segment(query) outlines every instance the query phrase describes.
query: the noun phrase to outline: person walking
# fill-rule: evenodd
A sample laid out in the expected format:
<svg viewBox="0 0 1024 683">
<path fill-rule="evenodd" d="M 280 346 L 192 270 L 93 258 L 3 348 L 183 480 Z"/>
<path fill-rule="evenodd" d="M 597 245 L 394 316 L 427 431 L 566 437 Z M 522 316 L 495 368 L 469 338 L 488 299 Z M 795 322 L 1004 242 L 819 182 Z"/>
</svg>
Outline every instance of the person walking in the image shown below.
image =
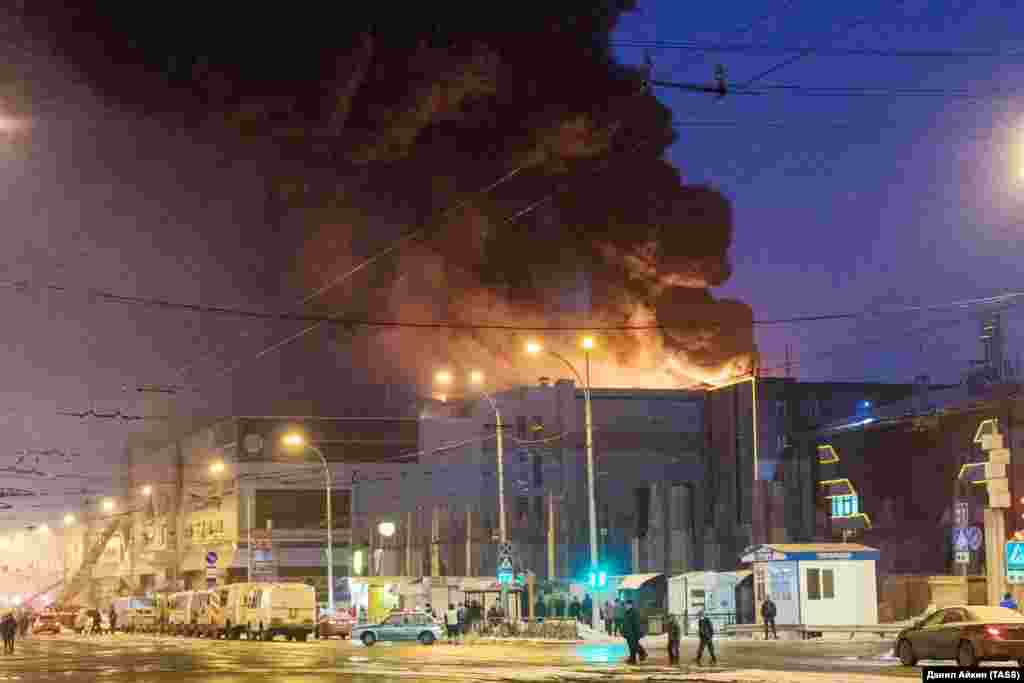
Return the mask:
<svg viewBox="0 0 1024 683">
<path fill-rule="evenodd" d="M 538 597 L 537 601 L 535 605 L 535 617 L 541 620 L 545 619 L 547 615 L 547 606 L 543 598 Z"/>
<path fill-rule="evenodd" d="M 109 613 L 109 618 L 110 630 L 111 634 L 116 633 L 117 621 L 117 614 L 112 604 Z M 193 617 L 194 621 L 196 620 L 196 617 Z"/>
<path fill-rule="evenodd" d="M 623 624 L 625 617 L 625 612 L 626 610 L 625 605 L 621 599 L 616 598 L 613 612 L 614 624 L 614 635 L 623 635 Z"/>
<path fill-rule="evenodd" d="M 581 621 L 581 606 L 579 600 L 577 596 L 573 596 L 572 600 L 569 607 L 569 617 L 577 621 Z"/>
<path fill-rule="evenodd" d="M 2 632 L 4 646 L 3 647 L 4 654 L 14 654 L 14 641 L 18 626 L 17 620 L 15 618 L 13 612 L 9 612 L 0 623 L 0 632 Z"/>
<path fill-rule="evenodd" d="M 648 656 L 640 641 L 643 635 L 639 613 L 635 608 L 632 601 L 627 601 L 625 609 L 622 627 L 622 634 L 626 641 L 629 652 L 629 656 L 628 663 L 633 665 L 638 664 L 637 657 L 639 656 L 639 663 L 645 662 Z"/>
<path fill-rule="evenodd" d="M 774 639 L 778 640 L 776 628 L 776 623 L 777 607 L 769 595 L 762 604 L 761 613 L 764 623 L 764 628 L 765 640 L 769 640 L 769 628 Z"/>
<path fill-rule="evenodd" d="M 668 653 L 670 665 L 679 665 L 680 648 L 681 632 L 679 624 L 675 615 L 670 615 L 668 622 Z"/>
<path fill-rule="evenodd" d="M 590 595 L 586 594 L 581 606 L 581 621 L 587 624 L 590 628 L 594 628 L 593 619 L 593 601 Z"/>
<path fill-rule="evenodd" d="M 92 633 L 96 635 L 102 635 L 102 618 L 99 609 L 94 609 L 92 612 Z"/>
<path fill-rule="evenodd" d="M 607 635 L 613 635 L 614 625 L 614 606 L 611 600 L 605 602 L 603 609 L 603 615 L 604 625 Z"/>
<path fill-rule="evenodd" d="M 454 604 L 449 604 L 448 609 L 445 614 L 445 623 L 449 644 L 457 644 L 460 630 L 459 611 L 455 608 Z"/>
<path fill-rule="evenodd" d="M 1019 611 L 1019 607 L 1018 604 L 1013 597 L 1011 593 L 1008 592 L 1004 594 L 1003 600 L 999 604 L 999 606 L 1017 611 Z"/>
<path fill-rule="evenodd" d="M 699 642 L 695 663 L 698 665 L 702 664 L 703 653 L 706 648 L 711 658 L 712 665 L 717 665 L 717 660 L 716 655 L 714 650 L 713 641 L 714 630 L 711 622 L 702 609 L 699 614 L 698 628 Z"/>
</svg>

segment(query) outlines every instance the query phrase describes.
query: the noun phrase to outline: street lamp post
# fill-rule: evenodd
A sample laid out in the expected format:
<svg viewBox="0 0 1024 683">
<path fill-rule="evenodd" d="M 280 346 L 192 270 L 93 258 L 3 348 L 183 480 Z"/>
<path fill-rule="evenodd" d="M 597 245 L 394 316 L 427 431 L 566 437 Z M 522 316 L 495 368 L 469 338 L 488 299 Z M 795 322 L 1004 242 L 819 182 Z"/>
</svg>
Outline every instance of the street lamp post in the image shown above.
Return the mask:
<svg viewBox="0 0 1024 683">
<path fill-rule="evenodd" d="M 327 460 L 322 451 L 311 444 L 300 434 L 292 433 L 284 436 L 282 440 L 284 446 L 305 448 L 316 454 L 320 459 L 324 469 L 326 501 L 327 527 L 327 546 L 326 550 L 328 593 L 328 611 L 333 614 L 335 610 L 333 571 L 333 538 L 332 527 L 333 523 L 332 516 L 332 484 L 330 468 Z"/>
<path fill-rule="evenodd" d="M 533 355 L 546 352 L 567 366 L 583 387 L 585 408 L 585 441 L 589 526 L 590 558 L 591 572 L 596 576 L 599 571 L 598 542 L 595 489 L 592 413 L 590 378 L 590 353 L 595 345 L 594 337 L 586 336 L 581 341 L 585 359 L 585 377 L 581 375 L 574 365 L 567 358 L 552 350 L 546 349 L 536 342 L 527 343 L 527 352 Z M 591 627 L 596 628 L 599 621 L 600 602 L 595 596 L 592 602 Z"/>
<path fill-rule="evenodd" d="M 479 371 L 472 371 L 468 379 L 472 385 L 478 387 L 490 406 L 495 416 L 497 472 L 498 480 L 499 534 L 500 544 L 507 543 L 507 532 L 505 506 L 504 471 L 503 438 L 503 429 L 501 413 L 493 396 L 482 388 L 485 380 L 484 374 Z M 447 386 L 453 381 L 452 374 L 447 371 L 439 371 L 435 376 L 435 381 L 442 386 Z M 502 610 L 507 612 L 507 584 L 503 582 L 500 585 Z"/>
</svg>

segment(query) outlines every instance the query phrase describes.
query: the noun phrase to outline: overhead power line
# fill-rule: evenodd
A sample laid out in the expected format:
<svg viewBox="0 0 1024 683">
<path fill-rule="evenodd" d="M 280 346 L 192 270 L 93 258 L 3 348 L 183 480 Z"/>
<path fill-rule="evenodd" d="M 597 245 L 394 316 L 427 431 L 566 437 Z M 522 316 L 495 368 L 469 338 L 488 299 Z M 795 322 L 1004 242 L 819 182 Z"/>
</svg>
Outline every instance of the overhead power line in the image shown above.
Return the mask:
<svg viewBox="0 0 1024 683">
<path fill-rule="evenodd" d="M 767 84 L 755 87 L 746 85 L 728 86 L 701 84 L 653 79 L 650 83 L 656 87 L 675 89 L 688 92 L 709 93 L 724 95 L 764 96 L 784 94 L 799 96 L 838 97 L 936 97 L 977 100 L 992 99 L 1003 99 L 1022 96 L 1024 91 L 1017 89 L 996 89 L 985 91 L 974 91 L 965 89 L 943 88 L 907 88 L 860 86 L 812 86 L 797 84 Z"/>
<path fill-rule="evenodd" d="M 0 281 L 0 286 L 25 291 L 44 289 L 64 294 L 86 294 L 94 300 L 156 309 L 277 322 L 310 322 L 348 327 L 370 327 L 520 331 L 525 332 L 622 331 L 670 329 L 677 327 L 671 324 L 569 325 L 531 325 L 500 323 L 433 320 L 420 321 L 375 319 L 338 315 L 317 315 L 298 313 L 265 311 L 204 304 L 181 302 L 165 299 L 119 294 L 102 290 L 76 288 L 64 285 L 40 285 L 26 281 Z M 933 304 L 878 310 L 847 311 L 769 319 L 755 319 L 752 324 L 759 326 L 793 324 L 933 311 L 1008 303 L 1024 296 L 1024 290 L 989 297 L 965 299 Z M 96 413 L 92 410 L 69 415 L 130 419 L 159 419 L 161 416 L 134 416 L 115 413 Z"/>
<path fill-rule="evenodd" d="M 761 44 L 719 43 L 691 41 L 637 40 L 613 41 L 614 46 L 656 49 L 675 49 L 703 53 L 735 53 L 761 56 L 778 55 L 804 55 L 822 57 L 867 57 L 912 59 L 929 58 L 955 60 L 970 58 L 982 58 L 1017 61 L 1024 61 L 1024 51 L 1013 51 L 970 49 L 943 49 L 921 50 L 782 46 Z"/>
</svg>

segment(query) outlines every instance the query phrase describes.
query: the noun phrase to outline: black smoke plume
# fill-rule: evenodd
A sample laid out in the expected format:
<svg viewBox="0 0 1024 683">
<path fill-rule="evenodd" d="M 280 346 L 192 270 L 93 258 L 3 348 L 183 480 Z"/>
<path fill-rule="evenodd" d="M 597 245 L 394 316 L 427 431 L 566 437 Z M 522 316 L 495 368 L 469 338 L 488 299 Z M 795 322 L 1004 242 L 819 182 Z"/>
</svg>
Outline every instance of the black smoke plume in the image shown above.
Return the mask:
<svg viewBox="0 0 1024 683">
<path fill-rule="evenodd" d="M 671 113 L 647 87 L 645 71 L 615 62 L 609 46 L 610 32 L 633 1 L 567 1 L 516 5 L 426 3 L 428 11 L 409 3 L 354 5 L 337 14 L 279 5 L 249 5 L 232 12 L 187 3 L 106 10 L 39 5 L 29 21 L 104 97 L 217 141 L 229 153 L 265 160 L 271 238 L 291 263 L 277 262 L 277 270 L 291 270 L 309 292 L 411 231 L 417 239 L 316 299 L 319 309 L 374 318 L 555 326 L 661 325 L 663 329 L 599 332 L 595 383 L 681 385 L 746 372 L 755 358 L 751 310 L 741 302 L 716 300 L 710 290 L 729 279 L 733 223 L 730 202 L 713 188 L 688 185 L 663 155 L 676 140 Z M 436 366 L 481 367 L 503 381 L 520 381 L 547 373 L 566 374 L 556 363 L 529 363 L 521 357 L 527 331 L 394 330 L 333 335 L 340 353 L 372 359 L 407 378 L 425 380 Z M 545 343 L 569 356 L 578 334 L 544 333 Z"/>
</svg>

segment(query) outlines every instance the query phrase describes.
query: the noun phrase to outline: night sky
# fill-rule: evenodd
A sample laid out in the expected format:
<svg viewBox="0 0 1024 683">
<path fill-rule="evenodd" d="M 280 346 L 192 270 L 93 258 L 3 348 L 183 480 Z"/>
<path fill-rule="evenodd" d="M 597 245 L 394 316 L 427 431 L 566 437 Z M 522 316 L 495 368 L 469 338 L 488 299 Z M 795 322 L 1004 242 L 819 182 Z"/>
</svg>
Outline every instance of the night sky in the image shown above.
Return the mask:
<svg viewBox="0 0 1024 683">
<path fill-rule="evenodd" d="M 688 181 L 713 183 L 735 203 L 734 277 L 720 291 L 750 303 L 758 319 L 944 302 L 1020 290 L 1022 167 L 1024 163 L 1024 93 L 981 101 L 934 97 L 825 97 L 776 95 L 715 98 L 663 89 L 658 93 L 680 120 L 736 122 L 724 128 L 680 127 L 681 138 L 670 154 Z M 1024 18 L 1024 8 L 1014 2 L 866 2 L 853 5 L 784 1 L 690 5 L 652 0 L 625 19 L 615 36 L 622 40 L 691 41 L 802 47 L 1022 51 L 1024 42 L 1015 30 Z M 920 372 L 942 381 L 956 381 L 967 360 L 980 357 L 977 325 L 968 315 L 895 316 L 853 324 L 841 322 L 758 330 L 765 367 L 783 365 L 786 344 L 792 344 L 796 375 L 811 378 L 908 380 Z M 1019 93 L 1024 85 L 1024 55 L 1015 59 L 907 59 L 812 56 L 769 75 L 762 83 L 903 88 L 942 88 Z M 664 80 L 710 83 L 716 63 L 725 65 L 731 82 L 741 82 L 784 60 L 787 56 L 705 55 L 673 49 L 651 49 L 655 76 Z M 644 49 L 620 47 L 622 61 L 643 63 Z M 907 338 L 903 330 L 935 330 Z"/>
<path fill-rule="evenodd" d="M 114 106 L 65 62 L 6 49 L 5 59 L 24 68 L 49 97 L 35 103 L 31 148 L 5 144 L 0 160 L 4 213 L 2 279 L 81 284 L 74 295 L 0 289 L 7 320 L 0 349 L 0 434 L 7 445 L 0 467 L 35 467 L 35 455 L 17 463 L 21 451 L 55 450 L 79 457 L 40 456 L 39 470 L 65 479 L 0 471 L 0 484 L 48 493 L 37 510 L 18 504 L 17 514 L 0 512 L 0 524 L 21 525 L 34 519 L 56 520 L 78 498 L 68 491 L 113 492 L 125 434 L 140 425 L 55 416 L 57 410 L 91 410 L 158 415 L 168 407 L 144 402 L 134 386 L 177 382 L 195 362 L 208 377 L 295 329 L 98 303 L 88 297 L 88 287 L 188 301 L 280 309 L 293 308 L 310 284 L 294 273 L 299 248 L 266 225 L 260 150 L 246 155 L 172 129 L 138 109 Z M 657 92 L 679 123 L 679 139 L 668 154 L 688 183 L 711 185 L 732 200 L 734 216 L 733 275 L 712 294 L 748 303 L 757 319 L 946 302 L 1018 289 L 1020 182 L 1024 159 L 1023 95 L 970 100 L 941 97 L 805 97 L 786 94 L 716 98 L 665 89 Z M 613 39 L 745 43 L 791 46 L 1024 50 L 1019 34 L 1024 9 L 1012 2 L 869 2 L 850 7 L 796 0 L 691 5 L 650 0 L 623 21 Z M 938 381 L 956 381 L 967 360 L 978 357 L 977 324 L 964 312 L 758 328 L 762 365 L 778 373 L 789 343 L 798 377 L 906 381 L 923 371 Z M 1024 56 L 1016 59 L 894 59 L 810 56 L 767 77 L 761 84 L 971 89 L 981 92 L 1024 89 Z M 743 81 L 785 58 L 651 49 L 656 79 L 708 83 L 716 63 L 726 65 L 730 82 Z M 247 367 L 240 377 L 254 388 L 263 372 L 268 393 L 294 374 L 296 359 L 323 349 L 314 338 Z M 231 377 L 175 399 L 174 414 L 231 412 Z M 643 49 L 616 47 L 622 62 L 642 65 Z"/>
</svg>

